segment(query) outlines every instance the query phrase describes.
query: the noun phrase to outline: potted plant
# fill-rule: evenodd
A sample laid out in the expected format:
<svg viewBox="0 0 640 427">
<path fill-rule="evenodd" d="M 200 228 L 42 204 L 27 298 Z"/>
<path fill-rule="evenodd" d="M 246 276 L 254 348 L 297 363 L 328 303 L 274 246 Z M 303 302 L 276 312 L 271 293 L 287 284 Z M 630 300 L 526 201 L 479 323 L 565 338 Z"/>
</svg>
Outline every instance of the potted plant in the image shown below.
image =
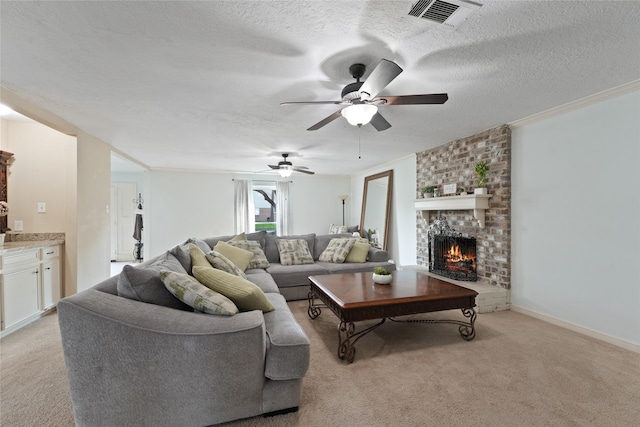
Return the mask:
<svg viewBox="0 0 640 427">
<path fill-rule="evenodd" d="M 489 170 L 489 166 L 484 160 L 476 163 L 474 171 L 477 178 L 477 182 L 478 184 L 474 191 L 475 194 L 487 194 L 486 183 L 486 177 Z"/>
<path fill-rule="evenodd" d="M 421 188 L 421 192 L 423 197 L 429 198 L 433 197 L 435 186 L 428 185 Z"/>
<path fill-rule="evenodd" d="M 391 283 L 392 279 L 392 276 L 390 271 L 383 267 L 379 266 L 375 267 L 373 275 L 373 281 L 378 284 L 387 284 Z"/>
</svg>

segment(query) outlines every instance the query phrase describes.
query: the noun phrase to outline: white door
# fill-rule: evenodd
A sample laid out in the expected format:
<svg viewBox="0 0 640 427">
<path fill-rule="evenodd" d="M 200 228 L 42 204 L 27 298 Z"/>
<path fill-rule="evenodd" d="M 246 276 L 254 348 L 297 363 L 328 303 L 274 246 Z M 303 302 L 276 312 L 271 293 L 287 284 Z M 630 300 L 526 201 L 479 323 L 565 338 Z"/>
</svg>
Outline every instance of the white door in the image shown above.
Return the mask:
<svg viewBox="0 0 640 427">
<path fill-rule="evenodd" d="M 134 250 L 136 241 L 133 237 L 135 222 L 135 215 L 136 183 L 111 183 L 111 260 L 120 261 L 134 261 Z"/>
</svg>

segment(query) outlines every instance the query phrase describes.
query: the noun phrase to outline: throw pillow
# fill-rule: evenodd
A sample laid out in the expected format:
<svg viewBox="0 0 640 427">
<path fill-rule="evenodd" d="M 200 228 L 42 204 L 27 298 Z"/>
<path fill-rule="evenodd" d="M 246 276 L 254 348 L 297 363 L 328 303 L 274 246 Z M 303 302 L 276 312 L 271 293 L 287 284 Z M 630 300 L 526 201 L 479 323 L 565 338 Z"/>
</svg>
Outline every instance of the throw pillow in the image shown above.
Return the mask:
<svg viewBox="0 0 640 427">
<path fill-rule="evenodd" d="M 123 270 L 119 275 L 117 281 L 117 292 L 119 296 L 130 299 L 177 309 L 186 310 L 191 310 L 191 308 L 174 297 L 165 287 L 159 275 L 160 270 L 168 270 L 183 273 L 187 273 L 180 262 L 170 253 L 166 252 L 150 265 L 133 267 L 129 265 L 124 266 Z"/>
<path fill-rule="evenodd" d="M 271 302 L 267 299 L 264 293 L 259 287 L 245 279 L 211 267 L 194 266 L 193 273 L 198 280 L 207 287 L 226 296 L 242 311 L 261 310 L 266 313 L 275 309 Z"/>
<path fill-rule="evenodd" d="M 246 241 L 248 240 L 245 232 L 243 232 L 235 236 L 230 240 L 232 241 Z"/>
<path fill-rule="evenodd" d="M 249 264 L 248 269 L 267 269 L 270 265 L 258 241 L 244 240 L 232 240 L 226 243 L 234 247 L 243 249 L 252 252 L 253 256 Z"/>
<path fill-rule="evenodd" d="M 246 279 L 247 277 L 245 273 L 226 257 L 222 254 L 214 250 L 211 250 L 205 255 L 207 260 L 213 267 L 226 272 Z"/>
<path fill-rule="evenodd" d="M 353 246 L 346 258 L 345 262 L 350 263 L 362 263 L 366 262 L 368 254 L 370 247 L 371 247 L 369 243 L 360 242 L 356 241 Z"/>
<path fill-rule="evenodd" d="M 325 262 L 342 263 L 344 262 L 355 243 L 355 239 L 349 238 L 333 238 L 330 242 L 326 249 L 322 253 L 319 258 L 319 260 Z"/>
<path fill-rule="evenodd" d="M 290 265 L 313 264 L 314 261 L 309 250 L 308 243 L 303 239 L 281 239 L 276 241 L 280 257 L 280 263 L 283 265 Z"/>
<path fill-rule="evenodd" d="M 247 269 L 250 263 L 253 258 L 253 253 L 238 247 L 233 246 L 225 242 L 219 241 L 213 249 L 217 252 L 222 254 L 226 257 L 235 265 L 244 272 Z"/>
<path fill-rule="evenodd" d="M 329 228 L 329 234 L 337 234 L 346 233 L 349 227 L 341 225 L 331 224 Z"/>
<path fill-rule="evenodd" d="M 190 253 L 192 267 L 197 265 L 202 266 L 210 266 L 210 264 L 205 255 L 205 254 L 199 247 L 192 243 L 188 244 L 189 255 Z"/>
<path fill-rule="evenodd" d="M 162 270 L 159 274 L 165 286 L 176 298 L 198 311 L 203 313 L 229 316 L 238 313 L 238 309 L 232 301 L 223 295 L 210 289 L 198 282 L 195 278 L 184 273 L 177 273 L 166 270 Z"/>
</svg>

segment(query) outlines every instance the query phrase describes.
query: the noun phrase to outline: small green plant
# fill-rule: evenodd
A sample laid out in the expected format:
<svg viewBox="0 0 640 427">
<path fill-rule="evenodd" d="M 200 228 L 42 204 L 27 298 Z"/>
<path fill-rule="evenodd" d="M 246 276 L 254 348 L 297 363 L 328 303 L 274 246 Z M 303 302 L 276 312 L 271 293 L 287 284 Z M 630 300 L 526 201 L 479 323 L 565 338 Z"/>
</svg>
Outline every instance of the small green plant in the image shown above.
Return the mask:
<svg viewBox="0 0 640 427">
<path fill-rule="evenodd" d="M 426 193 L 433 193 L 435 188 L 435 186 L 425 186 L 421 188 L 421 192 L 423 196 Z"/>
<path fill-rule="evenodd" d="M 374 272 L 375 274 L 380 275 L 389 275 L 391 274 L 390 271 L 383 267 L 379 266 L 377 267 L 375 267 Z"/>
<path fill-rule="evenodd" d="M 475 174 L 478 180 L 478 187 L 481 188 L 485 187 L 486 183 L 486 177 L 487 173 L 489 170 L 489 165 L 484 161 L 479 161 L 475 166 Z"/>
</svg>

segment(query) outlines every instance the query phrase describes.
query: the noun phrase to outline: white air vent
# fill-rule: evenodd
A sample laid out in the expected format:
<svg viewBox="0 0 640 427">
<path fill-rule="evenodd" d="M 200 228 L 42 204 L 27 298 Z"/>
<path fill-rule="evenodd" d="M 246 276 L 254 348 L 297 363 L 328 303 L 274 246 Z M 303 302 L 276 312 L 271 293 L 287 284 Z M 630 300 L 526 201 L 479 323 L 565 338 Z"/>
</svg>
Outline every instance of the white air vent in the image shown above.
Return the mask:
<svg viewBox="0 0 640 427">
<path fill-rule="evenodd" d="M 471 14 L 482 6 L 482 4 L 463 0 L 419 0 L 410 10 L 409 15 L 426 19 L 426 20 L 439 25 L 444 25 L 453 28 L 458 28 Z"/>
</svg>

